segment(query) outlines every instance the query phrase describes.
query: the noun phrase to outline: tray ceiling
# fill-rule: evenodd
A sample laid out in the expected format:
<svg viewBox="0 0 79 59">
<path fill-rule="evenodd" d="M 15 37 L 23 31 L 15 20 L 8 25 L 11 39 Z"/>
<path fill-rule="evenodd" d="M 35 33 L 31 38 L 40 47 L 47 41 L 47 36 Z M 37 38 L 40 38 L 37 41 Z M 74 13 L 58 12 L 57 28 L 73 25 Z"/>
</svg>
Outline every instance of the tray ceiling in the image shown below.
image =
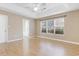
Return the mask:
<svg viewBox="0 0 79 59">
<path fill-rule="evenodd" d="M 56 14 L 69 11 L 75 10 L 79 9 L 79 4 L 77 3 L 3 3 L 1 4 L 0 2 L 0 8 L 1 6 L 0 10 L 2 8 L 4 10 L 11 11 L 12 12 L 16 12 L 18 14 L 28 17 L 32 18 L 36 18 L 43 17 Z"/>
</svg>

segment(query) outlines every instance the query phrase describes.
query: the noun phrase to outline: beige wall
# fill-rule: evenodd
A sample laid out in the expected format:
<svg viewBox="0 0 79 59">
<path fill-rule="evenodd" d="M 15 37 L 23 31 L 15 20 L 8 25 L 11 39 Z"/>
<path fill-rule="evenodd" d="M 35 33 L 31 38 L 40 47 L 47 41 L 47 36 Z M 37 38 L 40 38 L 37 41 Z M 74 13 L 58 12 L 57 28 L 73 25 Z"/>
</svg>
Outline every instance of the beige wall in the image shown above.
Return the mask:
<svg viewBox="0 0 79 59">
<path fill-rule="evenodd" d="M 11 14 L 12 15 L 7 16 L 9 17 L 8 23 L 9 27 L 8 28 L 8 32 L 9 40 L 20 39 L 22 38 L 22 33 L 23 35 L 22 30 L 22 17 Z"/>
<path fill-rule="evenodd" d="M 48 37 L 49 38 L 53 38 L 51 39 L 55 38 L 68 41 L 79 42 L 79 11 L 71 11 L 73 12 L 64 13 L 68 15 L 64 18 L 65 20 L 64 27 L 65 25 L 64 32 L 64 36 L 60 35 L 54 35 L 52 34 L 53 35 L 49 34 L 40 34 L 40 20 L 36 20 L 36 32 L 37 36 Z M 61 15 L 61 14 L 60 13 L 60 15 Z M 53 17 L 53 16 L 52 15 L 52 17 Z"/>
<path fill-rule="evenodd" d="M 23 37 L 23 23 L 22 25 L 23 21 L 22 19 L 26 18 L 26 19 L 30 20 L 30 36 L 35 35 L 35 30 L 34 29 L 35 25 L 34 20 L 29 19 L 25 17 L 20 16 L 15 14 L 3 11 L 0 10 L 0 14 L 3 14 L 8 16 L 8 41 L 19 39 L 22 39 Z"/>
<path fill-rule="evenodd" d="M 61 39 L 69 41 L 79 42 L 79 11 L 75 11 L 67 13 L 67 17 L 66 15 L 65 20 L 64 26 L 65 24 L 64 33 L 65 31 L 64 36 L 60 35 L 54 35 L 44 34 L 40 34 L 40 20 L 33 20 L 27 19 L 30 20 L 30 36 L 39 36 L 48 37 L 53 39 L 54 38 Z M 9 28 L 8 26 L 9 34 L 8 32 L 9 38 L 8 40 L 14 40 L 20 38 L 22 38 L 24 36 L 22 35 L 23 33 L 22 27 L 23 29 L 22 24 L 22 20 L 24 17 L 13 14 L 8 12 L 0 11 L 0 14 L 8 15 L 8 19 L 9 17 L 8 22 Z"/>
<path fill-rule="evenodd" d="M 66 40 L 79 42 L 79 11 L 76 11 L 69 13 L 65 19 L 65 32 L 64 39 Z"/>
<path fill-rule="evenodd" d="M 35 26 L 36 28 L 35 20 L 30 20 L 29 26 L 31 27 L 29 29 L 30 33 L 30 37 L 35 37 L 36 32 L 35 34 L 36 31 L 35 28 L 36 30 Z"/>
<path fill-rule="evenodd" d="M 8 16 L 8 41 L 15 40 L 23 37 L 22 34 L 22 17 L 15 14 L 9 13 L 10 12 L 1 11 L 0 9 L 0 14 L 3 14 Z"/>
</svg>

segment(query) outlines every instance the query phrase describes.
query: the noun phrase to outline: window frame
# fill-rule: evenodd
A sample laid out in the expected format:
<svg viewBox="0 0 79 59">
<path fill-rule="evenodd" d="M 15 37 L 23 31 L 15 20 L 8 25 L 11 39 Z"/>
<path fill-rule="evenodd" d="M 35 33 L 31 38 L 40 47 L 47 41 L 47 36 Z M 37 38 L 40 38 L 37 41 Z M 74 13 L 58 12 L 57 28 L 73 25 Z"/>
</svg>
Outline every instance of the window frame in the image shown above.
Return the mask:
<svg viewBox="0 0 79 59">
<path fill-rule="evenodd" d="M 54 31 L 56 31 L 55 22 L 55 20 L 58 20 L 63 19 L 64 23 L 63 21 L 63 33 L 64 31 L 64 26 L 65 20 L 64 22 L 64 17 L 58 17 L 60 18 L 55 18 L 54 21 L 54 26 L 55 30 Z M 54 32 L 56 36 L 57 35 L 64 35 L 64 33 L 62 34 L 57 34 Z"/>
<path fill-rule="evenodd" d="M 40 22 L 40 34 L 45 34 L 47 33 L 47 31 L 46 29 L 46 33 L 42 32 L 42 26 L 43 28 L 42 23 L 44 21 L 46 22 L 46 20 L 42 20 Z M 46 27 L 47 27 L 47 26 L 46 25 Z"/>
<path fill-rule="evenodd" d="M 59 19 L 63 19 L 64 21 L 63 25 L 65 22 L 64 17 L 60 17 L 58 18 L 51 19 L 47 20 L 41 20 L 40 23 L 40 34 L 44 34 L 55 35 L 60 35 L 58 36 L 64 35 L 64 33 L 62 34 L 56 34 L 55 31 L 56 31 L 55 22 L 56 19 L 58 20 Z M 54 33 L 49 33 L 48 30 L 48 21 L 54 21 L 54 26 L 53 24 L 54 28 Z M 46 33 L 42 32 L 42 21 L 45 21 L 46 23 Z M 64 26 L 63 28 L 63 33 L 64 31 Z"/>
<path fill-rule="evenodd" d="M 48 23 L 49 21 L 53 21 L 54 22 L 54 20 L 52 19 L 48 20 L 47 21 L 47 34 L 54 34 L 54 32 L 52 33 L 48 32 L 49 27 L 48 29 Z M 53 25 L 53 30 L 54 28 L 54 24 Z"/>
</svg>

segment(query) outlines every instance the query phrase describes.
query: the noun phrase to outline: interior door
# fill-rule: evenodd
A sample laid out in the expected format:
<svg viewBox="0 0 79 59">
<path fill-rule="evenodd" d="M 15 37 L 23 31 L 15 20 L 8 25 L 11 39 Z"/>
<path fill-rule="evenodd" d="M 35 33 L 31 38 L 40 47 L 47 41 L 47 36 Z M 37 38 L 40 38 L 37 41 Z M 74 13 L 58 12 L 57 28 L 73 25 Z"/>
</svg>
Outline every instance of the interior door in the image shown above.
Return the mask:
<svg viewBox="0 0 79 59">
<path fill-rule="evenodd" d="M 6 42 L 8 39 L 8 16 L 4 15 L 0 15 L 0 43 Z"/>
</svg>

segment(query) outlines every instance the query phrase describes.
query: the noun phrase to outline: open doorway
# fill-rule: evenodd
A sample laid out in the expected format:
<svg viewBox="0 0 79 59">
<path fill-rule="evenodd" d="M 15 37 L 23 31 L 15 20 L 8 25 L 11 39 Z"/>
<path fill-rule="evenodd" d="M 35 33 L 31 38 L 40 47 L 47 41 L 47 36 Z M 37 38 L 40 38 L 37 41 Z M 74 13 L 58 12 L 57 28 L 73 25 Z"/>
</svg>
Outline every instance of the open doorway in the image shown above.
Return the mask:
<svg viewBox="0 0 79 59">
<path fill-rule="evenodd" d="M 23 38 L 28 38 L 29 36 L 29 20 L 25 19 L 23 19 Z"/>
<path fill-rule="evenodd" d="M 26 54 L 25 50 L 29 51 L 29 38 L 28 40 L 29 36 L 29 20 L 27 19 L 23 19 L 23 52 L 24 50 L 23 54 L 25 55 Z"/>
</svg>

